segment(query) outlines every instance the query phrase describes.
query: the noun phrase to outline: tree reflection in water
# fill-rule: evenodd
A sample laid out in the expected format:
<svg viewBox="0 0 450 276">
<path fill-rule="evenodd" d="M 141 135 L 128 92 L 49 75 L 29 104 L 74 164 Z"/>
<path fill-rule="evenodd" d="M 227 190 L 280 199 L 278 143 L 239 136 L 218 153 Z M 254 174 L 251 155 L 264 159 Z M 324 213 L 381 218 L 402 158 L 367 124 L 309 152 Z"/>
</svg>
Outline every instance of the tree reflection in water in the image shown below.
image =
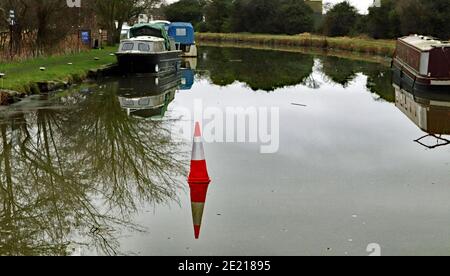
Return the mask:
<svg viewBox="0 0 450 276">
<path fill-rule="evenodd" d="M 323 81 L 330 84 L 338 84 L 345 88 L 349 86 L 361 72 L 367 77 L 366 87 L 369 91 L 378 95 L 384 100 L 394 103 L 395 97 L 394 90 L 391 85 L 391 75 L 390 68 L 377 63 L 358 60 L 347 59 L 333 56 L 319 55 L 263 50 L 213 47 L 200 47 L 201 53 L 198 62 L 199 76 L 208 78 L 215 85 L 226 86 L 238 81 L 246 84 L 254 91 L 260 90 L 270 92 L 283 87 L 299 85 L 304 85 L 313 89 L 319 89 L 322 81 L 314 78 L 314 72 L 318 72 Z"/>
<path fill-rule="evenodd" d="M 185 174 L 185 163 L 182 159 L 181 145 L 171 141 L 168 123 L 141 119 L 127 116 L 121 109 L 116 96 L 118 84 L 113 82 L 106 85 L 99 91 L 90 95 L 77 94 L 60 99 L 61 103 L 73 108 L 55 109 L 38 109 L 16 115 L 15 119 L 0 117 L 1 142 L 0 151 L 0 255 L 72 255 L 72 249 L 79 248 L 100 254 L 121 254 L 118 238 L 121 229 L 143 231 L 141 227 L 132 223 L 132 215 L 140 206 L 148 203 L 157 204 L 177 200 L 177 191 L 181 184 L 179 176 Z"/>
<path fill-rule="evenodd" d="M 355 79 L 360 72 L 366 76 L 367 76 L 367 81 L 366 86 L 369 91 L 378 95 L 384 100 L 390 102 L 395 102 L 395 93 L 391 84 L 392 80 L 391 75 L 391 68 L 372 62 L 368 62 L 341 58 L 330 56 L 320 56 L 321 67 L 320 70 L 326 80 L 330 83 L 338 84 L 345 88 L 349 86 Z"/>
<path fill-rule="evenodd" d="M 303 83 L 312 72 L 315 58 L 311 55 L 276 51 L 232 48 L 210 47 L 202 47 L 201 50 L 204 56 L 200 55 L 198 66 L 200 76 L 206 72 L 211 82 L 217 85 L 224 86 L 229 85 L 237 81 L 245 83 L 254 91 L 260 90 L 270 92 L 282 87 L 299 84 Z"/>
</svg>

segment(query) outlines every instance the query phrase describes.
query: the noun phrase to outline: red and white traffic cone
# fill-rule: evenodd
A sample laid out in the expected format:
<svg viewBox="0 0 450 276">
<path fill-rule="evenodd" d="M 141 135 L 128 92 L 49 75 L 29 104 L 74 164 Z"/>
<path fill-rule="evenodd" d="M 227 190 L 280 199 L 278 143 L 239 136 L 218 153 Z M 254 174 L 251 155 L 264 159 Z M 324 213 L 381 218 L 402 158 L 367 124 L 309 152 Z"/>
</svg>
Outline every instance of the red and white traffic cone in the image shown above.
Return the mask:
<svg viewBox="0 0 450 276">
<path fill-rule="evenodd" d="M 197 122 L 195 126 L 195 130 L 193 142 L 193 146 L 191 162 L 191 168 L 190 173 L 188 178 L 189 188 L 190 186 L 191 202 L 192 212 L 194 229 L 195 239 L 199 238 L 203 215 L 206 199 L 208 188 L 211 181 L 208 174 L 204 151 L 203 144 L 201 136 L 200 124 Z"/>
</svg>

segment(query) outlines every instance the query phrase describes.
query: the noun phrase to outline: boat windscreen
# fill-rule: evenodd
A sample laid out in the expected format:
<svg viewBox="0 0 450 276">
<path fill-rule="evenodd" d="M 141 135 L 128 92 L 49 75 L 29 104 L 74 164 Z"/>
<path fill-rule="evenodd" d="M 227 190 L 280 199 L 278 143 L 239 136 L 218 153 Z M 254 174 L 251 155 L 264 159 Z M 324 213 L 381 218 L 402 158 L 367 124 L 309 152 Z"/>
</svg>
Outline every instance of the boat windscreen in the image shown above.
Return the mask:
<svg viewBox="0 0 450 276">
<path fill-rule="evenodd" d="M 133 26 L 130 30 L 130 36 L 133 37 L 146 36 L 150 36 L 162 38 L 165 40 L 166 48 L 170 50 L 170 44 L 168 35 L 164 27 L 158 24 L 152 24 L 148 23 L 146 24 L 140 24 Z"/>
<path fill-rule="evenodd" d="M 152 28 L 146 28 L 142 27 L 144 28 L 139 28 L 132 31 L 132 37 L 145 36 L 151 36 L 155 37 L 164 38 L 164 37 L 162 34 L 161 30 L 156 29 Z"/>
</svg>

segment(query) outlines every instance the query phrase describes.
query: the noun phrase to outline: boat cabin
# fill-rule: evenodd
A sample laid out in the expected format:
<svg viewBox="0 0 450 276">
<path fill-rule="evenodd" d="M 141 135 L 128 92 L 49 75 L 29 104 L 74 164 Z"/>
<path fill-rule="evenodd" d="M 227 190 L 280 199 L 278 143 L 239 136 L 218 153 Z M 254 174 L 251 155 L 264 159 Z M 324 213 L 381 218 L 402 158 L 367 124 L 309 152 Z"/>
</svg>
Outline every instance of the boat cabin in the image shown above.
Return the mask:
<svg viewBox="0 0 450 276">
<path fill-rule="evenodd" d="M 133 26 L 130 30 L 130 37 L 133 38 L 144 36 L 151 37 L 156 37 L 164 39 L 166 44 L 166 49 L 171 50 L 171 46 L 170 39 L 164 26 L 164 25 L 157 23 L 153 24 L 151 23 L 147 23 L 145 24 L 138 24 Z"/>
<path fill-rule="evenodd" d="M 400 83 L 400 87 L 409 89 L 415 93 L 420 92 L 428 91 L 432 92 L 437 91 L 450 91 L 450 42 L 438 40 L 432 37 L 415 35 L 409 36 L 398 39 L 396 49 L 392 63 L 392 67 L 394 72 L 393 79 Z"/>
<path fill-rule="evenodd" d="M 164 32 L 164 28 L 158 24 L 138 24 L 131 27 L 130 32 L 130 36 L 132 37 L 147 36 L 151 36 L 156 37 L 165 38 Z"/>
<path fill-rule="evenodd" d="M 197 57 L 197 48 L 195 44 L 195 32 L 193 27 L 191 23 L 176 22 L 170 24 L 168 28 L 168 34 L 171 39 L 175 42 L 175 46 L 177 50 L 181 50 L 183 52 L 182 57 Z"/>
<path fill-rule="evenodd" d="M 395 57 L 400 62 L 409 67 L 417 74 L 422 76 L 434 78 L 442 78 L 450 80 L 450 42 L 446 41 L 441 41 L 431 37 L 425 36 L 414 35 L 398 39 Z"/>
<path fill-rule="evenodd" d="M 118 53 L 158 53 L 167 51 L 166 45 L 164 39 L 150 36 L 141 36 L 139 37 L 135 37 L 128 39 L 122 40 L 120 44 Z"/>
<path fill-rule="evenodd" d="M 176 41 L 174 42 L 184 45 L 191 45 L 195 43 L 195 40 L 194 29 L 191 23 L 174 22 L 176 23 L 170 23 L 168 30 L 168 35 Z"/>
</svg>

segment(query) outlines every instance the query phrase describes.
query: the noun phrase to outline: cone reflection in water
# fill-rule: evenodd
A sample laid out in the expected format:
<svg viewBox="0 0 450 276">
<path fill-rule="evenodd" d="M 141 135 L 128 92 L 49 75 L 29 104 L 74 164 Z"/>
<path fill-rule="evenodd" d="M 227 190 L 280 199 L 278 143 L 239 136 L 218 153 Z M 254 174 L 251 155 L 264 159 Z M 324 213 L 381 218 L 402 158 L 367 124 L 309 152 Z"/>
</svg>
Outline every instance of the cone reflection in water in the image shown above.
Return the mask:
<svg viewBox="0 0 450 276">
<path fill-rule="evenodd" d="M 188 180 L 189 185 L 190 189 L 192 211 L 195 239 L 198 239 L 200 235 L 200 229 L 202 224 L 202 220 L 206 199 L 208 188 L 210 183 L 210 179 L 207 171 L 207 167 L 205 158 L 203 145 L 201 135 L 200 124 L 197 122 L 195 126 L 195 131 L 194 135 L 192 155 L 191 162 L 191 168 Z"/>
</svg>

